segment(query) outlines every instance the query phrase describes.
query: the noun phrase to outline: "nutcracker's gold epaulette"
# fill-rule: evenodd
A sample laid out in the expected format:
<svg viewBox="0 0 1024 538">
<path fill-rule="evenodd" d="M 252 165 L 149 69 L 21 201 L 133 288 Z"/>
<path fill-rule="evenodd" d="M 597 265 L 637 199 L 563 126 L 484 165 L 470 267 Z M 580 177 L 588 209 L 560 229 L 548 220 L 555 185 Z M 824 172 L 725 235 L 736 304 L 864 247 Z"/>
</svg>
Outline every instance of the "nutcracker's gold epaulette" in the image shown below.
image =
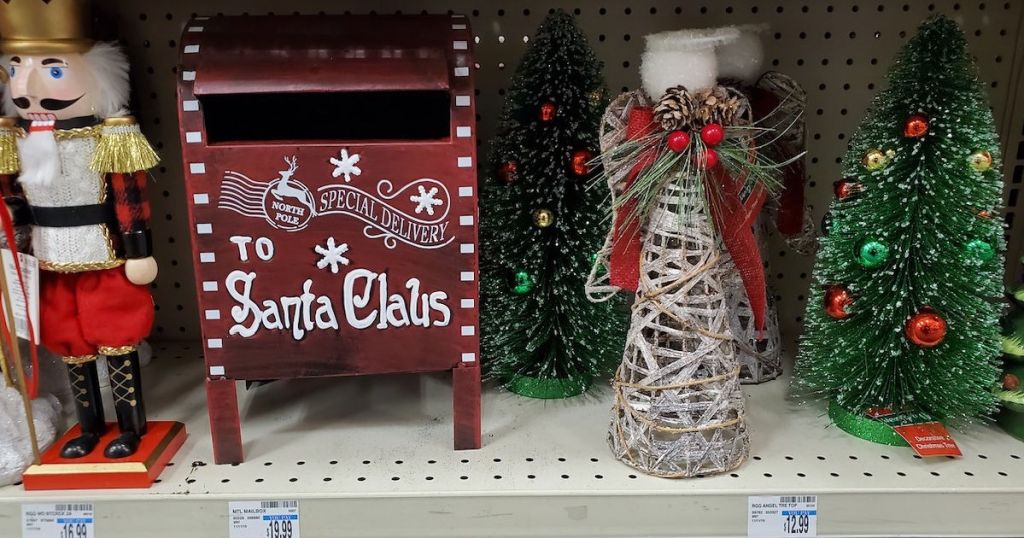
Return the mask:
<svg viewBox="0 0 1024 538">
<path fill-rule="evenodd" d="M 18 126 L 18 118 L 12 117 L 0 117 L 0 174 L 13 174 L 20 171 L 20 164 L 17 149 L 16 139 L 20 129 Z"/>
<path fill-rule="evenodd" d="M 129 116 L 107 118 L 103 121 L 99 141 L 90 164 L 92 170 L 102 173 L 131 173 L 152 168 L 159 162 L 158 156 L 141 131 L 133 116 Z"/>
</svg>

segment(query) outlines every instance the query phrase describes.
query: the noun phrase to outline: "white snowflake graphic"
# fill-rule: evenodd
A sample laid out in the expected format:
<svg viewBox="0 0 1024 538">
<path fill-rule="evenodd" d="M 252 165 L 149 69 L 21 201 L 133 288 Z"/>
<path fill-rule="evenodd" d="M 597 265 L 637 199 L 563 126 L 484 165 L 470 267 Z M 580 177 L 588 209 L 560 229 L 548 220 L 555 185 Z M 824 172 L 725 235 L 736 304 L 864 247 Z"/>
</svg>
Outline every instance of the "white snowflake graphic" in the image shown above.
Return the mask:
<svg viewBox="0 0 1024 538">
<path fill-rule="evenodd" d="M 360 160 L 360 154 L 355 154 L 349 155 L 346 149 L 341 148 L 339 158 L 330 157 L 329 162 L 337 167 L 332 171 L 332 177 L 336 178 L 344 174 L 345 182 L 351 182 L 353 175 L 357 176 L 361 175 L 361 169 L 356 165 Z"/>
<path fill-rule="evenodd" d="M 432 187 L 428 192 L 422 185 L 418 186 L 419 195 L 414 195 L 410 196 L 410 201 L 417 203 L 417 207 L 415 209 L 415 213 L 418 214 L 425 210 L 430 216 L 434 215 L 434 206 L 438 206 L 443 205 L 443 201 L 434 198 L 438 191 L 438 187 Z"/>
<path fill-rule="evenodd" d="M 316 266 L 321 269 L 325 269 L 329 265 L 332 273 L 337 274 L 339 271 L 339 264 L 344 265 L 349 265 L 350 260 L 342 255 L 349 251 L 349 247 L 346 242 L 336 246 L 334 237 L 329 237 L 326 242 L 325 246 L 315 245 L 314 251 L 322 256 L 321 260 L 317 262 Z"/>
</svg>

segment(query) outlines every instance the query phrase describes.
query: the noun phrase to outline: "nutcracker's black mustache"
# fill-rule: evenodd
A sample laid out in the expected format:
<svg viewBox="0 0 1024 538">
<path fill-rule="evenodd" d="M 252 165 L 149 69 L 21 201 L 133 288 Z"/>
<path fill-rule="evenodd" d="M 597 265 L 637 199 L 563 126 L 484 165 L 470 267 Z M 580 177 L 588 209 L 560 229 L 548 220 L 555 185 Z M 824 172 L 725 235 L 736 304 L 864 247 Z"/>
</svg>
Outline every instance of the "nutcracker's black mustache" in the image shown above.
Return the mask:
<svg viewBox="0 0 1024 538">
<path fill-rule="evenodd" d="M 72 105 L 84 96 L 84 93 L 82 96 L 69 100 L 50 99 L 48 98 L 41 99 L 39 103 L 43 109 L 52 111 L 61 110 Z M 13 98 L 12 100 L 17 108 L 26 109 L 30 107 L 31 103 L 30 99 L 26 97 Z"/>
</svg>

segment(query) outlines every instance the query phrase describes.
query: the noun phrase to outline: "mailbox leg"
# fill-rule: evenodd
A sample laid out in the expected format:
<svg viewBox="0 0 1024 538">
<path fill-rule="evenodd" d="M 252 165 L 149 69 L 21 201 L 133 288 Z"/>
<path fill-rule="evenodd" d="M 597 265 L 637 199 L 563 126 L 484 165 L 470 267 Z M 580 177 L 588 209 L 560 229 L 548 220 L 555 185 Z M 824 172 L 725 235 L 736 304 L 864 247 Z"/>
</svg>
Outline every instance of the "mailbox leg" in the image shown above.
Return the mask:
<svg viewBox="0 0 1024 538">
<path fill-rule="evenodd" d="M 481 448 L 481 380 L 479 366 L 474 364 L 473 366 L 460 366 L 453 369 L 453 400 L 454 446 L 455 450 L 476 449 Z"/>
<path fill-rule="evenodd" d="M 244 459 L 241 435 L 240 420 L 235 381 L 230 379 L 206 379 L 206 385 L 207 399 L 215 464 L 241 463 Z"/>
</svg>

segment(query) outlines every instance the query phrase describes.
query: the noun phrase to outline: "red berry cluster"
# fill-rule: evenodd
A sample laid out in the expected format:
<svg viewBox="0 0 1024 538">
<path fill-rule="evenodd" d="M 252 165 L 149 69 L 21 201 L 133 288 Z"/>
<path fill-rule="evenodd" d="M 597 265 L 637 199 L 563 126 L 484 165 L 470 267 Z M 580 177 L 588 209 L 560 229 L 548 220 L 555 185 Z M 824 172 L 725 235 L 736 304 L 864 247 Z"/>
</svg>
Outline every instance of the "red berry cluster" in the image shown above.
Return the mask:
<svg viewBox="0 0 1024 538">
<path fill-rule="evenodd" d="M 706 125 L 701 129 L 700 134 L 701 139 L 707 148 L 695 159 L 695 163 L 702 168 L 712 168 L 717 166 L 719 160 L 717 152 L 712 148 L 722 142 L 725 136 L 724 129 L 720 124 L 715 123 L 711 123 Z M 685 150 L 690 145 L 690 134 L 680 130 L 676 130 L 669 133 L 666 138 L 666 142 L 669 149 L 674 152 L 679 153 Z"/>
</svg>

